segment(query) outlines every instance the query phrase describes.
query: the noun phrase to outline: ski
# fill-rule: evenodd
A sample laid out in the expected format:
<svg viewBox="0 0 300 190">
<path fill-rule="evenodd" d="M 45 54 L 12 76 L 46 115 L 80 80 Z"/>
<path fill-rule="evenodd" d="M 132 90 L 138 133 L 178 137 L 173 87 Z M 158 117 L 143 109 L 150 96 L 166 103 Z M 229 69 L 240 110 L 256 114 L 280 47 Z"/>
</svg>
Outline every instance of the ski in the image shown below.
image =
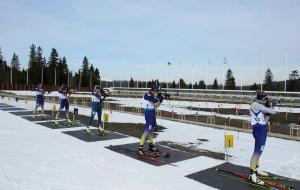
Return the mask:
<svg viewBox="0 0 300 190">
<path fill-rule="evenodd" d="M 293 182 L 300 182 L 299 180 L 293 179 L 292 179 L 285 177 L 274 176 L 268 173 L 268 176 L 263 176 L 259 175 L 260 178 L 263 179 L 275 180 L 279 180 Z"/>
<path fill-rule="evenodd" d="M 247 180 L 241 180 L 239 181 L 248 185 L 255 186 L 253 187 L 258 187 L 262 189 L 271 190 L 280 190 L 280 189 L 273 187 L 266 186 L 253 183 L 251 181 Z M 219 174 L 219 175 L 224 177 L 234 179 L 236 180 L 236 178 L 234 178 L 234 176 L 228 174 L 222 173 L 221 172 L 217 174 Z"/>
<path fill-rule="evenodd" d="M 158 159 L 154 156 L 150 154 L 141 155 L 136 151 L 128 148 L 122 147 L 118 147 L 123 153 L 135 156 L 141 159 L 147 160 L 153 162 L 161 164 L 166 164 L 174 166 L 178 166 L 177 165 L 161 160 Z"/>
<path fill-rule="evenodd" d="M 96 133 L 97 132 L 91 132 L 93 131 L 89 132 L 86 132 L 88 131 L 84 130 L 84 133 L 90 136 L 98 136 L 99 137 L 104 136 L 108 134 L 106 131 L 102 132 L 100 132 L 100 131 Z"/>
<path fill-rule="evenodd" d="M 51 117 L 47 115 L 43 115 L 37 114 L 39 115 L 33 115 L 33 117 L 31 118 L 36 119 L 41 121 L 45 121 L 51 118 Z"/>
<path fill-rule="evenodd" d="M 155 157 L 160 157 L 161 156 L 166 158 L 170 156 L 169 152 L 162 151 L 158 150 L 154 151 L 144 151 L 145 153 L 151 155 Z"/>
<path fill-rule="evenodd" d="M 73 123 L 70 123 L 66 121 L 62 121 L 64 122 L 61 122 L 57 125 L 60 125 L 68 127 L 73 127 Z M 56 125 L 56 124 L 55 123 L 55 125 Z"/>
<path fill-rule="evenodd" d="M 269 186 L 277 188 L 284 190 L 294 190 L 294 188 L 281 183 L 268 180 L 264 180 L 265 185 L 263 186 Z M 226 173 L 234 176 L 239 177 L 245 180 L 245 181 L 249 181 L 249 175 L 248 175 L 244 173 L 238 173 L 225 170 L 217 168 L 216 167 L 216 171 L 223 172 L 221 173 Z"/>
</svg>

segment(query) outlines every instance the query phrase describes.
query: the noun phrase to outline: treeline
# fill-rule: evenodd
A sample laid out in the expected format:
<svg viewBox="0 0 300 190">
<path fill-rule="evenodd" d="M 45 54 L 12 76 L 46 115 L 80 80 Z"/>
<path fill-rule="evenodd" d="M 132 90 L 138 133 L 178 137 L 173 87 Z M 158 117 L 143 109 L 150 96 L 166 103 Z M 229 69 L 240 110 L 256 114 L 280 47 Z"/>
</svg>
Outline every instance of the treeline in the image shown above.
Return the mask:
<svg viewBox="0 0 300 190">
<path fill-rule="evenodd" d="M 14 53 L 9 63 L 2 57 L 1 46 L 0 49 L 0 84 L 27 84 L 31 85 L 42 84 L 52 86 L 57 86 L 63 84 L 65 84 L 73 88 L 91 87 L 97 84 L 101 84 L 99 70 L 89 63 L 87 57 L 83 57 L 82 66 L 74 73 L 70 72 L 67 60 L 65 56 L 60 56 L 55 48 L 52 48 L 50 55 L 48 59 L 44 57 L 42 48 L 40 46 L 36 47 L 33 43 L 30 47 L 28 65 L 27 69 L 21 68 L 19 59 L 16 53 Z M 156 80 L 148 81 L 134 81 L 132 77 L 129 81 L 111 82 L 110 82 L 109 86 L 107 82 L 102 83 L 103 86 L 130 87 L 140 87 L 145 88 L 156 84 L 166 88 L 199 89 L 216 89 L 235 90 L 239 90 L 241 86 L 236 86 L 235 78 L 231 69 L 229 68 L 226 73 L 224 87 L 222 82 L 220 85 L 216 77 L 212 85 L 207 85 L 203 79 L 194 83 L 187 83 L 181 78 L 178 82 L 174 81 L 167 83 Z M 265 73 L 263 86 L 263 90 L 270 91 L 285 91 L 285 81 L 273 81 L 273 75 L 269 67 Z M 289 75 L 288 79 L 286 82 L 286 91 L 300 91 L 300 80 L 298 70 L 293 70 Z M 243 86 L 243 90 L 260 90 L 261 84 L 254 83 L 253 85 L 247 86 Z"/>
<path fill-rule="evenodd" d="M 226 73 L 225 85 L 219 84 L 217 79 L 215 78 L 212 85 L 206 85 L 205 81 L 201 80 L 193 84 L 191 83 L 187 84 L 182 78 L 178 82 L 174 81 L 169 83 L 161 82 L 157 81 L 159 80 L 154 80 L 146 82 L 140 82 L 134 81 L 132 77 L 129 81 L 115 82 L 114 86 L 117 86 L 120 84 L 120 86 L 125 87 L 129 86 L 130 87 L 134 87 L 145 88 L 154 85 L 158 84 L 164 88 L 168 87 L 171 88 L 194 89 L 216 89 L 223 90 L 221 89 L 228 90 L 240 90 L 241 88 L 240 86 L 236 86 L 235 78 L 231 69 L 228 69 Z M 273 81 L 273 75 L 269 67 L 265 73 L 263 86 L 263 90 L 268 91 L 285 91 L 285 81 Z M 286 91 L 300 91 L 300 80 L 298 70 L 294 70 L 289 74 L 289 78 L 286 82 Z M 253 85 L 249 85 L 243 86 L 243 90 L 258 90 L 261 88 L 261 84 L 254 83 Z M 111 83 L 110 86 L 113 86 Z"/>
<path fill-rule="evenodd" d="M 28 65 L 27 69 L 21 68 L 19 59 L 16 53 L 14 53 L 9 64 L 2 55 L 1 47 L 0 50 L 0 83 L 25 84 L 34 85 L 38 84 L 42 84 L 51 86 L 55 86 L 65 84 L 71 87 L 76 88 L 87 87 L 93 86 L 100 83 L 100 74 L 99 69 L 90 64 L 86 56 L 83 59 L 81 68 L 78 69 L 78 72 L 72 73 L 69 68 L 67 60 L 65 56 L 60 57 L 56 49 L 52 48 L 49 58 L 47 59 L 44 57 L 42 48 L 40 46 L 36 47 L 33 43 L 30 47 Z"/>
</svg>

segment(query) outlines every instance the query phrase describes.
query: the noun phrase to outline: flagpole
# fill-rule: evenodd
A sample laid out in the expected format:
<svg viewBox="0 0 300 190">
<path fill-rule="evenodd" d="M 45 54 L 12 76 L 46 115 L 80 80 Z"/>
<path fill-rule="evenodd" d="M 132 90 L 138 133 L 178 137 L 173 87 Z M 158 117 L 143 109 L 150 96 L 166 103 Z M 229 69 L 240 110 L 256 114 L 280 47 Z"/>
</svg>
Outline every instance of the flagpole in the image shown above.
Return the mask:
<svg viewBox="0 0 300 190">
<path fill-rule="evenodd" d="M 42 69 L 41 73 L 42 71 L 41 76 L 41 83 L 43 86 L 43 67 L 42 65 Z"/>
<path fill-rule="evenodd" d="M 55 69 L 55 87 L 57 85 L 56 80 L 56 66 Z"/>
<path fill-rule="evenodd" d="M 264 60 L 264 56 L 262 57 L 261 66 L 261 77 L 260 75 L 261 81 L 261 92 L 263 89 L 263 68 Z"/>
<path fill-rule="evenodd" d="M 192 64 L 192 89 L 195 89 L 193 88 L 194 78 L 194 64 Z"/>
<path fill-rule="evenodd" d="M 206 64 L 206 91 L 208 88 L 208 63 L 209 59 Z"/>
<path fill-rule="evenodd" d="M 81 87 L 81 73 L 79 69 L 79 91 Z"/>
<path fill-rule="evenodd" d="M 12 80 L 12 64 L 11 66 L 11 70 L 10 74 L 11 72 L 11 78 L 10 76 L 11 80 L 11 85 L 13 83 Z"/>
<path fill-rule="evenodd" d="M 70 73 L 68 69 L 68 87 L 70 87 Z"/>
<path fill-rule="evenodd" d="M 287 65 L 288 59 L 286 54 L 285 65 L 285 77 L 287 76 Z M 284 89 L 285 93 L 287 89 L 286 88 L 287 81 L 286 78 L 285 79 Z"/>
<path fill-rule="evenodd" d="M 181 64 L 179 63 L 178 67 L 179 65 L 179 83 L 178 86 L 180 90 L 181 87 L 181 75 L 180 68 Z M 176 67 L 175 66 L 175 68 L 176 68 Z"/>
<path fill-rule="evenodd" d="M 26 83 L 28 86 L 28 69 L 27 67 L 27 72 Z"/>
<path fill-rule="evenodd" d="M 242 56 L 241 61 L 241 92 L 243 89 L 243 61 L 244 61 Z"/>
<path fill-rule="evenodd" d="M 168 84 L 169 78 L 169 68 L 168 70 L 169 65 L 167 65 L 167 90 L 169 88 Z"/>
<path fill-rule="evenodd" d="M 226 63 L 223 63 L 222 66 L 223 80 L 222 90 L 224 90 L 225 82 L 225 78 L 224 65 Z"/>
</svg>

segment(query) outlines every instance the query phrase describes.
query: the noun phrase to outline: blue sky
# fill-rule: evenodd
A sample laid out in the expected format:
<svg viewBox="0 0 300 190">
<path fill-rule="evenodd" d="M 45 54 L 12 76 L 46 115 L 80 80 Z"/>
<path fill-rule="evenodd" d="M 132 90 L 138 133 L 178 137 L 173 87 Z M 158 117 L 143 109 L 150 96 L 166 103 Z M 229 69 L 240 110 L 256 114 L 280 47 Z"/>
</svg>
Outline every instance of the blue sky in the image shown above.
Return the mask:
<svg viewBox="0 0 300 190">
<path fill-rule="evenodd" d="M 288 72 L 294 69 L 300 70 L 300 10 L 300 1 L 294 0 L 253 0 L 249 1 L 209 0 L 153 0 L 149 1 L 139 0 L 121 0 L 117 1 L 109 0 L 72 0 L 51 1 L 29 0 L 1 0 L 0 25 L 0 47 L 5 58 L 9 63 L 14 51 L 20 56 L 21 65 L 27 67 L 29 46 L 33 43 L 42 47 L 47 59 L 52 47 L 56 48 L 60 56 L 66 56 L 71 69 L 76 70 L 81 66 L 83 57 L 87 56 L 90 62 L 99 68 L 103 78 L 110 79 L 127 79 L 131 77 L 142 80 L 156 78 L 163 80 L 178 80 L 181 75 L 186 81 L 207 80 L 209 84 L 217 77 L 219 81 L 223 80 L 223 70 L 231 68 L 238 84 L 243 80 L 243 84 L 250 84 L 261 81 L 261 66 L 264 71 L 269 67 L 273 73 L 275 80 L 283 80 L 287 78 L 285 74 L 285 59 L 288 58 Z M 222 65 L 224 57 L 228 60 L 226 65 Z M 171 67 L 166 66 L 168 61 L 172 63 Z M 207 65 L 208 59 L 213 64 Z"/>
</svg>

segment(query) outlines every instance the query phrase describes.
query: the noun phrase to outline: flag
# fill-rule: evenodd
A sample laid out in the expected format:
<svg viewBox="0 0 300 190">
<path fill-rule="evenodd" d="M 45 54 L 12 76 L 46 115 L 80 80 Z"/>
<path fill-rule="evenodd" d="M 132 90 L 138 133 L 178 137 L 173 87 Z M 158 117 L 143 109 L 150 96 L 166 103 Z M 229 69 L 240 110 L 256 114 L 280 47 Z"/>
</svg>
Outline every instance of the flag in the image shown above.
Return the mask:
<svg viewBox="0 0 300 190">
<path fill-rule="evenodd" d="M 225 56 L 223 62 L 225 64 L 227 64 L 227 60 Z"/>
<path fill-rule="evenodd" d="M 168 66 L 171 66 L 171 64 L 172 63 L 168 62 Z"/>
</svg>

